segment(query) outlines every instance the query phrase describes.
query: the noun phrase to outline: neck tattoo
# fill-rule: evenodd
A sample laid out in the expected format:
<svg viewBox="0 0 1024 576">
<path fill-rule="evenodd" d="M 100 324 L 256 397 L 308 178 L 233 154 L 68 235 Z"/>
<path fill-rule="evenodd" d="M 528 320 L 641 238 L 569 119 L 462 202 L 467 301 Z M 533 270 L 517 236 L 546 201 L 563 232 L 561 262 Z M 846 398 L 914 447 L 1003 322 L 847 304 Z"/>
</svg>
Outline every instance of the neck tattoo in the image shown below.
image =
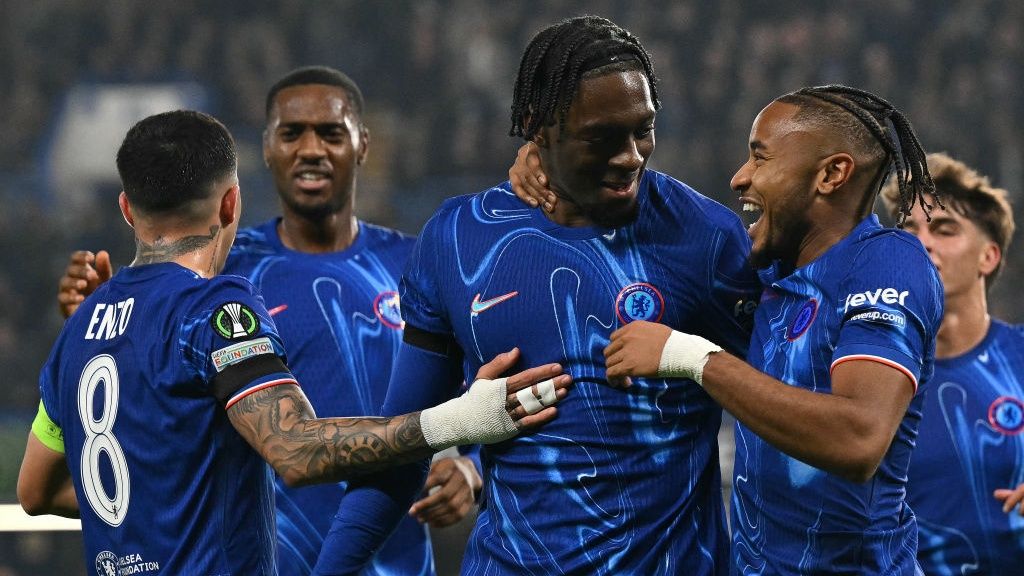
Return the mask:
<svg viewBox="0 0 1024 576">
<path fill-rule="evenodd" d="M 190 235 L 171 241 L 165 241 L 162 237 L 158 237 L 152 244 L 147 243 L 136 237 L 137 252 L 133 265 L 142 265 L 172 261 L 181 255 L 196 251 L 205 247 L 219 235 L 220 225 L 211 225 L 209 235 Z"/>
</svg>

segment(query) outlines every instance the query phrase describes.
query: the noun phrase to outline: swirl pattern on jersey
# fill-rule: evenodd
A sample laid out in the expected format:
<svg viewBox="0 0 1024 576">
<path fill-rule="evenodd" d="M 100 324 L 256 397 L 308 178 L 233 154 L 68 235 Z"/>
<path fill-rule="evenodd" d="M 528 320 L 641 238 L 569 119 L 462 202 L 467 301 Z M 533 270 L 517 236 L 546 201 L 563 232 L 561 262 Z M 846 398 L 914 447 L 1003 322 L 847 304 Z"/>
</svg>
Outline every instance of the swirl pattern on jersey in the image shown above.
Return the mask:
<svg viewBox="0 0 1024 576">
<path fill-rule="evenodd" d="M 984 574 L 1001 576 L 1019 573 L 1024 551 L 1024 519 L 1015 511 L 1008 514 L 1002 512 L 1002 503 L 993 497 L 994 489 L 1013 488 L 1024 482 L 1024 439 L 1015 431 L 1020 423 L 1017 402 L 1024 398 L 1024 385 L 1020 376 L 1024 370 L 1024 335 L 1019 327 L 994 320 L 985 339 L 973 349 L 959 357 L 937 360 L 935 374 L 936 386 L 926 394 L 921 428 L 908 473 L 908 501 L 918 517 L 920 531 L 918 556 L 924 572 L 938 576 Z"/>
<path fill-rule="evenodd" d="M 432 333 L 451 333 L 465 352 L 467 375 L 498 353 L 519 346 L 522 367 L 559 361 L 574 378 L 575 388 L 559 406 L 559 417 L 542 429 L 484 449 L 485 499 L 466 553 L 463 574 L 723 574 L 729 564 L 721 505 L 716 439 L 720 410 L 698 386 L 685 380 L 639 379 L 626 391 L 611 388 L 605 379 L 603 350 L 612 331 L 621 325 L 616 312 L 618 295 L 628 286 L 644 282 L 664 297 L 662 322 L 715 340 L 743 353 L 749 308 L 743 306 L 759 289 L 754 276 L 744 268 L 748 240 L 735 215 L 667 176 L 648 171 L 640 182 L 640 215 L 635 223 L 615 230 L 560 227 L 518 201 L 505 184 L 476 195 L 448 200 L 423 230 L 402 285 L 403 314 L 407 323 Z"/>
</svg>

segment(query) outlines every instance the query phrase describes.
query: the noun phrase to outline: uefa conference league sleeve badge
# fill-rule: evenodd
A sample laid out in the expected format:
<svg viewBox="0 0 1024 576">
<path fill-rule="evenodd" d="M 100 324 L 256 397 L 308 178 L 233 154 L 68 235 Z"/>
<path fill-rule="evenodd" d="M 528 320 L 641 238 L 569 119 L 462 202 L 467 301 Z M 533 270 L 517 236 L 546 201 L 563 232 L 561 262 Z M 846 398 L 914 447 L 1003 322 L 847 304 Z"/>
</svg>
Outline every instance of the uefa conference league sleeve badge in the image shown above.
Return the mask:
<svg viewBox="0 0 1024 576">
<path fill-rule="evenodd" d="M 233 340 L 252 336 L 259 330 L 260 322 L 254 311 L 244 304 L 237 302 L 229 302 L 215 309 L 211 317 L 211 325 L 215 332 L 226 339 Z"/>
</svg>

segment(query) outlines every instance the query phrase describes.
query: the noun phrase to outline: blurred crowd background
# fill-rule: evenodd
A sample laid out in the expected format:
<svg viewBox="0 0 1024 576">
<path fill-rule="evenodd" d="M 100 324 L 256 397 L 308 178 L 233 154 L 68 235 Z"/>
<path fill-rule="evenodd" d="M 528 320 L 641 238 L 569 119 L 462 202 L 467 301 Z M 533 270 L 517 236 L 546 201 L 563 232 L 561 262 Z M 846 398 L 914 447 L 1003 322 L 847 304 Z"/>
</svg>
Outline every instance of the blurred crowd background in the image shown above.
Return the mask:
<svg viewBox="0 0 1024 576">
<path fill-rule="evenodd" d="M 126 129 L 140 117 L 169 108 L 197 107 L 222 119 L 235 135 L 242 153 L 240 175 L 247 208 L 242 224 L 260 223 L 276 210 L 276 198 L 259 153 L 266 90 L 279 76 L 298 65 L 325 64 L 342 69 L 360 84 L 367 102 L 364 119 L 371 133 L 370 158 L 360 177 L 357 210 L 362 218 L 415 233 L 443 198 L 475 191 L 504 179 L 519 142 L 508 136 L 512 86 L 523 48 L 539 29 L 564 17 L 591 12 L 608 17 L 637 35 L 652 55 L 663 105 L 657 120 L 657 150 L 650 164 L 735 208 L 728 180 L 745 157 L 751 119 L 773 97 L 809 84 L 846 83 L 879 93 L 907 112 L 927 150 L 948 152 L 982 171 L 1009 191 L 1020 212 L 1024 165 L 1024 3 L 1017 0 L 845 0 L 818 2 L 787 0 L 504 1 L 462 0 L 322 0 L 175 0 L 167 3 L 126 0 L 0 1 L 0 107 L 7 114 L 0 138 L 0 432 L 0 468 L 0 501 L 13 501 L 14 481 L 27 427 L 38 401 L 36 378 L 61 323 L 53 296 L 69 250 L 110 248 L 117 266 L 130 262 L 135 248 L 116 208 L 117 180 L 113 157 Z M 993 311 L 1011 322 L 1024 321 L 1024 306 L 1015 287 L 1024 284 L 1024 262 L 1011 251 L 1010 266 L 993 290 Z"/>
</svg>

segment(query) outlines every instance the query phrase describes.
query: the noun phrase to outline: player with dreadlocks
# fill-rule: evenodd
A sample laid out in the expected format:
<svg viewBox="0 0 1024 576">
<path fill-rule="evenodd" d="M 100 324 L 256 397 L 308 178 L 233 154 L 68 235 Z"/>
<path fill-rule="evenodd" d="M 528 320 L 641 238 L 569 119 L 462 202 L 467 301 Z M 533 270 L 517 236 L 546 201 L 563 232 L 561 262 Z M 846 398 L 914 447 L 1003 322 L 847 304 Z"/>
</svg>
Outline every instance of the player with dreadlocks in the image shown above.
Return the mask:
<svg viewBox="0 0 1024 576">
<path fill-rule="evenodd" d="M 550 215 L 521 203 L 506 182 L 479 193 L 447 200 L 423 229 L 402 282 L 404 344 L 393 373 L 385 413 L 423 404 L 452 392 L 427 385 L 432 371 L 471 370 L 496 346 L 519 345 L 526 363 L 559 359 L 578 384 L 544 434 L 536 434 L 483 453 L 485 485 L 481 510 L 463 562 L 463 574 L 679 574 L 720 575 L 728 570 L 728 546 L 721 495 L 716 440 L 721 410 L 693 381 L 640 378 L 628 392 L 607 385 L 602 351 L 615 327 L 637 319 L 651 319 L 719 341 L 741 356 L 745 353 L 752 307 L 760 286 L 746 262 L 750 244 L 737 215 L 674 179 L 645 168 L 654 147 L 654 123 L 658 104 L 651 61 L 636 38 L 603 17 L 579 17 L 560 22 L 539 33 L 526 49 L 516 84 L 512 133 L 534 142 L 561 201 Z M 351 538 L 383 530 L 379 510 L 342 509 L 352 522 L 336 539 L 340 558 L 361 553 Z M 362 487 L 396 499 L 398 483 L 416 479 L 391 473 L 391 481 Z M 404 488 L 406 499 L 415 493 L 416 485 Z"/>
<path fill-rule="evenodd" d="M 916 574 L 917 522 L 903 499 L 908 463 L 920 419 L 923 389 L 932 373 L 936 334 L 942 315 L 942 284 L 918 239 L 903 231 L 883 228 L 870 209 L 888 173 L 895 171 L 902 215 L 929 207 L 924 197 L 935 194 L 921 147 L 904 115 L 876 95 L 839 85 L 802 89 L 776 99 L 757 115 L 750 134 L 749 157 L 732 179 L 732 188 L 740 193 L 743 210 L 760 215 L 747 231 L 752 239 L 751 260 L 759 268 L 765 290 L 758 308 L 747 363 L 704 338 L 650 323 L 633 323 L 615 332 L 606 351 L 609 381 L 639 376 L 678 376 L 692 378 L 737 419 L 733 516 L 734 574 Z"/>
</svg>

